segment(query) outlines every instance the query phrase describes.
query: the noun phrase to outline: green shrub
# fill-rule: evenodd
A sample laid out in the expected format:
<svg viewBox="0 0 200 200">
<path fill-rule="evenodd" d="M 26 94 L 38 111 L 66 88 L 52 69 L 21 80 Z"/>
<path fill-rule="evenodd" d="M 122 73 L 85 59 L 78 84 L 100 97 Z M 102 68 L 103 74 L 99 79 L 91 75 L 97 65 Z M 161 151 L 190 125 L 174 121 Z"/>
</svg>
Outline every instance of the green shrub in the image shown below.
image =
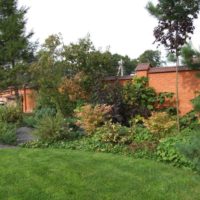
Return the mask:
<svg viewBox="0 0 200 200">
<path fill-rule="evenodd" d="M 120 144 L 104 143 L 100 141 L 95 137 L 91 136 L 92 137 L 83 137 L 77 140 L 69 141 L 56 141 L 58 142 L 41 141 L 41 140 L 29 142 L 25 144 L 23 144 L 20 146 L 27 148 L 55 148 L 64 149 L 81 150 L 86 151 L 103 152 L 121 154 L 129 154 L 128 147 L 125 145 Z"/>
<path fill-rule="evenodd" d="M 43 140 L 57 140 L 62 138 L 64 134 L 64 127 L 63 129 L 64 123 L 64 119 L 61 114 L 57 114 L 54 118 L 54 116 L 45 116 L 39 120 L 36 126 L 36 129 L 33 133 L 40 137 Z"/>
<path fill-rule="evenodd" d="M 188 140 L 183 144 L 179 146 L 179 149 L 182 154 L 189 160 L 190 160 L 197 171 L 200 172 L 200 132 L 198 131 L 193 131 L 193 135 L 189 137 L 191 138 Z"/>
<path fill-rule="evenodd" d="M 187 114 L 180 118 L 180 126 L 183 131 L 184 129 L 189 127 L 189 128 L 193 129 L 200 128 L 199 121 L 198 123 L 198 118 L 195 112 L 194 111 Z"/>
<path fill-rule="evenodd" d="M 123 126 L 118 123 L 113 123 L 110 121 L 108 121 L 101 127 L 97 129 L 97 132 L 96 132 L 99 137 L 99 139 L 103 142 L 109 142 L 115 144 L 127 144 L 132 142 L 133 136 L 131 128 L 124 126 Z"/>
<path fill-rule="evenodd" d="M 23 117 L 22 112 L 22 108 L 21 110 L 20 106 L 4 106 L 0 107 L 0 121 L 6 122 L 9 123 L 17 123 L 21 122 Z"/>
<path fill-rule="evenodd" d="M 198 96 L 193 99 L 192 102 L 194 109 L 197 113 L 200 113 L 200 96 L 198 91 Z"/>
<path fill-rule="evenodd" d="M 0 121 L 0 143 L 7 144 L 15 144 L 16 142 L 16 129 L 14 125 L 9 124 L 6 122 L 4 122 Z"/>
<path fill-rule="evenodd" d="M 49 107 L 44 107 L 39 109 L 38 109 L 34 111 L 34 115 L 36 120 L 39 120 L 46 116 L 55 116 L 56 114 L 56 109 Z"/>
<path fill-rule="evenodd" d="M 178 134 L 180 135 L 172 136 L 167 138 L 161 139 L 156 150 L 156 155 L 158 160 L 166 162 L 171 163 L 176 166 L 190 166 L 191 164 L 180 152 L 178 148 L 178 145 L 179 147 L 180 143 L 183 143 L 188 140 L 188 136 L 186 136 L 182 133 Z"/>
<path fill-rule="evenodd" d="M 25 126 L 34 128 L 35 127 L 37 122 L 36 121 L 35 116 L 34 118 L 34 114 L 30 115 L 24 114 L 23 117 L 23 123 L 22 121 L 24 127 Z"/>
<path fill-rule="evenodd" d="M 36 126 L 36 128 L 34 132 L 32 132 L 41 138 L 41 139 L 45 141 L 47 140 L 54 141 L 67 139 L 70 140 L 75 139 L 81 136 L 82 134 L 78 128 L 73 124 L 72 126 L 72 122 L 67 121 L 60 113 L 57 113 L 56 116 L 46 116 L 39 120 Z"/>
<path fill-rule="evenodd" d="M 46 117 L 48 116 L 52 116 L 52 117 L 56 115 L 56 111 L 55 109 L 46 107 L 47 108 L 43 108 L 37 109 L 30 115 L 31 114 L 24 114 L 23 117 L 23 124 L 26 126 L 35 128 L 37 124 L 38 123 L 39 123 L 41 119 Z"/>
<path fill-rule="evenodd" d="M 152 135 L 147 128 L 137 125 L 139 126 L 137 126 L 133 129 L 134 133 L 134 137 L 133 138 L 134 142 L 138 142 L 149 141 L 153 141 L 154 139 Z"/>
</svg>

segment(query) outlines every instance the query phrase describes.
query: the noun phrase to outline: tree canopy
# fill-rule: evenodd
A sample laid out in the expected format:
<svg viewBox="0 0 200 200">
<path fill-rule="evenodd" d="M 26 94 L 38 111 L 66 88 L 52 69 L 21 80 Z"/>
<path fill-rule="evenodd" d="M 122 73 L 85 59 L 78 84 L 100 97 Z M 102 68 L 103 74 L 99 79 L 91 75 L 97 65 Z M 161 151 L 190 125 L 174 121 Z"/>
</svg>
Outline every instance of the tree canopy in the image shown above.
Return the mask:
<svg viewBox="0 0 200 200">
<path fill-rule="evenodd" d="M 141 54 L 138 58 L 138 63 L 149 63 L 153 66 L 159 66 L 164 62 L 161 59 L 161 52 L 157 50 L 153 51 L 155 50 L 145 50 L 147 51 L 143 51 L 145 52 Z"/>
<path fill-rule="evenodd" d="M 193 34 L 194 29 L 193 20 L 197 19 L 200 7 L 200 1 L 198 0 L 163 0 L 159 0 L 157 4 L 155 5 L 151 2 L 147 3 L 147 8 L 150 13 L 158 19 L 158 25 L 154 30 L 155 42 L 157 42 L 164 45 L 169 51 L 178 54 L 179 53 L 181 48 L 185 43 L 188 38 L 190 38 L 189 34 Z"/>
<path fill-rule="evenodd" d="M 29 62 L 33 60 L 34 54 L 34 45 L 30 41 L 31 36 L 32 38 L 33 32 L 27 34 L 25 29 L 26 21 L 25 16 L 28 10 L 28 9 L 24 7 L 18 8 L 17 0 L 0 0 L 0 62 L 1 72 L 8 78 L 2 80 L 5 86 L 9 86 L 10 84 L 17 85 L 19 80 L 22 80 L 22 73 L 23 69 L 22 64 L 24 62 Z"/>
</svg>

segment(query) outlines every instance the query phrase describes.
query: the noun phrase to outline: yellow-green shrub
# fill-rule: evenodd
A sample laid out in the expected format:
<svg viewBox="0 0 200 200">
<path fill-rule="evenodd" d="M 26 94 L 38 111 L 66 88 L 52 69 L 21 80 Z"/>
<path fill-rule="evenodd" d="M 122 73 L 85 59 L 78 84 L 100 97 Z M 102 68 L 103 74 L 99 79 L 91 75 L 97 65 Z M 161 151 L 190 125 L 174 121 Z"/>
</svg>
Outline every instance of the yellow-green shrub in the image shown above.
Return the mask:
<svg viewBox="0 0 200 200">
<path fill-rule="evenodd" d="M 152 116 L 147 119 L 144 119 L 144 124 L 154 136 L 158 139 L 165 137 L 166 135 L 170 133 L 171 129 L 175 126 L 176 122 L 175 119 L 165 112 L 156 112 L 152 113 Z"/>
<path fill-rule="evenodd" d="M 16 123 L 21 121 L 23 117 L 22 112 L 22 110 L 20 106 L 16 106 L 10 105 L 8 106 L 4 106 L 0 107 L 0 121 L 6 122 L 9 123 Z"/>
<path fill-rule="evenodd" d="M 89 104 L 82 106 L 80 109 L 75 111 L 76 115 L 76 116 L 78 119 L 77 125 L 84 129 L 87 135 L 89 135 L 93 134 L 97 127 L 101 126 L 103 124 L 105 120 L 109 118 L 109 114 L 111 110 L 112 107 L 105 104 L 99 105 L 94 106 L 90 104 Z"/>
<path fill-rule="evenodd" d="M 132 142 L 133 138 L 133 133 L 131 128 L 124 126 L 118 123 L 112 123 L 111 121 L 107 121 L 103 126 L 97 129 L 97 132 L 96 132 L 99 138 L 102 142 L 107 142 L 117 144 L 128 144 Z"/>
</svg>

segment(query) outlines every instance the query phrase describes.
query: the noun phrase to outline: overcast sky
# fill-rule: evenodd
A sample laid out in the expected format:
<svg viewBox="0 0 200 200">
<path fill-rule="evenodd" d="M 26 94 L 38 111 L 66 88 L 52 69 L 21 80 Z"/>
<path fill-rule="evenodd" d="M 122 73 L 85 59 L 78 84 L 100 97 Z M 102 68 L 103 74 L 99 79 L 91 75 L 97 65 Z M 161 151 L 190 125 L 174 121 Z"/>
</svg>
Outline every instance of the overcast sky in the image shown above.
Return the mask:
<svg viewBox="0 0 200 200">
<path fill-rule="evenodd" d="M 132 58 L 136 58 L 146 50 L 151 49 L 155 50 L 157 46 L 156 44 L 152 44 L 154 40 L 153 33 L 153 29 L 157 24 L 157 20 L 150 16 L 145 7 L 148 1 L 146 0 L 19 0 L 19 6 L 23 5 L 29 7 L 29 10 L 27 16 L 27 30 L 33 30 L 35 34 L 33 39 L 38 39 L 40 43 L 43 43 L 45 38 L 52 34 L 61 33 L 65 43 L 75 42 L 80 38 L 82 38 L 89 33 L 96 48 L 102 47 L 103 50 L 109 46 L 112 53 L 118 53 L 123 55 L 127 55 Z M 193 44 L 196 48 L 200 48 L 200 18 L 194 22 L 196 27 L 195 33 L 192 37 Z"/>
</svg>

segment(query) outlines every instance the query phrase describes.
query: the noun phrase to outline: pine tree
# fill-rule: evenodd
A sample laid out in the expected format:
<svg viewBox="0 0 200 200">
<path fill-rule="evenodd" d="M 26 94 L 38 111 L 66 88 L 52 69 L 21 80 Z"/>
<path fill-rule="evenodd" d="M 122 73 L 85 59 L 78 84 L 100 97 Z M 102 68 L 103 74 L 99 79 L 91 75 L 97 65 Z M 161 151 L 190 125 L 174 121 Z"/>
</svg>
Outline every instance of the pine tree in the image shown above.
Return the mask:
<svg viewBox="0 0 200 200">
<path fill-rule="evenodd" d="M 34 45 L 28 40 L 33 36 L 33 32 L 26 34 L 26 30 L 25 28 L 26 22 L 25 15 L 27 12 L 27 8 L 23 7 L 19 8 L 18 9 L 17 0 L 0 0 L 0 67 L 6 71 L 9 80 L 4 80 L 8 84 L 12 84 L 16 85 L 17 76 L 19 72 L 17 68 L 19 63 L 21 64 L 25 61 L 30 61 L 33 57 Z"/>
</svg>

